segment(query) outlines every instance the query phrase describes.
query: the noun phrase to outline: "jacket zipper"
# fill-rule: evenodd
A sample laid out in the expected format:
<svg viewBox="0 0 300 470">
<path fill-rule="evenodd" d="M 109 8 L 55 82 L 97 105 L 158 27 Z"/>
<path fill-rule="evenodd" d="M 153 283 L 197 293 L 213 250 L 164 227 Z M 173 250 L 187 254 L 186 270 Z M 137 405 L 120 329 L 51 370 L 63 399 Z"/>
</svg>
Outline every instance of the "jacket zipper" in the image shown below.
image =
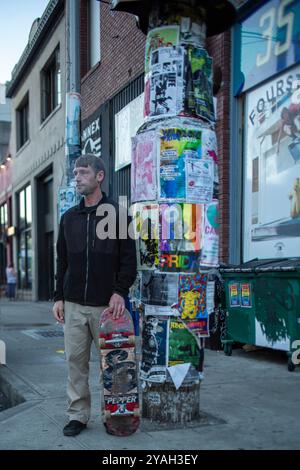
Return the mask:
<svg viewBox="0 0 300 470">
<path fill-rule="evenodd" d="M 93 224 L 93 236 L 92 247 L 94 250 L 95 245 L 96 229 L 96 219 L 94 219 Z"/>
<path fill-rule="evenodd" d="M 86 276 L 85 289 L 84 298 L 84 302 L 86 305 L 87 297 L 88 279 L 88 274 L 89 268 L 88 270 L 89 264 L 89 226 L 89 222 L 90 214 L 88 214 L 87 217 L 87 240 L 86 257 L 87 257 L 86 262 Z"/>
</svg>

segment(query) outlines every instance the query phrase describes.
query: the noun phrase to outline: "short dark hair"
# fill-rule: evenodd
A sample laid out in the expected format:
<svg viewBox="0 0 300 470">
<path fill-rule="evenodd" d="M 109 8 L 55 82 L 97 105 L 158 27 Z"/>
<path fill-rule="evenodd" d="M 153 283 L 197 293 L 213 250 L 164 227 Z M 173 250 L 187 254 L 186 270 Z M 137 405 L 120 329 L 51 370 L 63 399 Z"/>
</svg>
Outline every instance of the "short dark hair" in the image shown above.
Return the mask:
<svg viewBox="0 0 300 470">
<path fill-rule="evenodd" d="M 75 167 L 85 167 L 89 166 L 94 170 L 96 174 L 100 171 L 104 171 L 104 177 L 106 174 L 106 170 L 104 162 L 102 158 L 96 156 L 96 155 L 88 153 L 89 154 L 82 155 L 76 159 L 75 163 Z"/>
</svg>

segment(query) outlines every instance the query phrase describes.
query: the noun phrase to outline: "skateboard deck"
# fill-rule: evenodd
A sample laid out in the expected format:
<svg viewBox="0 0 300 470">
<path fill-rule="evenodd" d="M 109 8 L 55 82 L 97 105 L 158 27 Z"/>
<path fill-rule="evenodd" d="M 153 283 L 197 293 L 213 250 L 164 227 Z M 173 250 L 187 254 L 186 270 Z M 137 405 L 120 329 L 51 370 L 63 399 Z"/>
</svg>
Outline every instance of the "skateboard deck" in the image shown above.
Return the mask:
<svg viewBox="0 0 300 470">
<path fill-rule="evenodd" d="M 133 321 L 130 313 L 126 310 L 124 314 L 118 319 L 114 320 L 110 311 L 107 309 L 102 312 L 100 317 L 99 328 L 99 344 L 103 377 L 104 393 L 103 414 L 103 418 L 107 433 L 119 436 L 127 436 L 133 433 L 138 429 L 140 422 L 137 369 L 135 345 L 135 337 Z"/>
</svg>

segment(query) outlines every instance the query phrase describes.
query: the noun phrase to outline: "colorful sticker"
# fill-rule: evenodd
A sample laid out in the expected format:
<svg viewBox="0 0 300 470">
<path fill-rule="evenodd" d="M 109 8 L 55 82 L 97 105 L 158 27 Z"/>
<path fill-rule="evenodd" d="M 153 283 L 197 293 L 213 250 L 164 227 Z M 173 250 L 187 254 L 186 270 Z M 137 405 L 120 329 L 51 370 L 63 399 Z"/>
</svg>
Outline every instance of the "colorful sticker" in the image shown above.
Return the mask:
<svg viewBox="0 0 300 470">
<path fill-rule="evenodd" d="M 203 318 L 208 317 L 206 307 L 206 300 L 207 274 L 189 274 L 185 275 L 179 275 L 178 309 L 182 320 L 194 320 L 199 318 Z"/>
<path fill-rule="evenodd" d="M 229 285 L 229 301 L 230 307 L 239 307 L 240 305 L 240 291 L 239 284 L 237 283 L 232 283 L 230 284 Z"/>
<path fill-rule="evenodd" d="M 243 307 L 250 308 L 252 307 L 251 294 L 251 285 L 248 283 L 241 283 L 240 288 L 241 286 L 241 306 Z"/>
</svg>

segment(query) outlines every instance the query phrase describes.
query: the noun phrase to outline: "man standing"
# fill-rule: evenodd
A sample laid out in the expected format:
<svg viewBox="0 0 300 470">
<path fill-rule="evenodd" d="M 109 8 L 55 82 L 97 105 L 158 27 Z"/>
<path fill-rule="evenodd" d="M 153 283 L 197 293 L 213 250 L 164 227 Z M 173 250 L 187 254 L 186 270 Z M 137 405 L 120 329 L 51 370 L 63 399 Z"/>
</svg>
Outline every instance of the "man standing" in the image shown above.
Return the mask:
<svg viewBox="0 0 300 470">
<path fill-rule="evenodd" d="M 105 177 L 105 169 L 102 159 L 92 154 L 79 156 L 75 163 L 74 173 L 77 191 L 83 196 L 80 204 L 68 210 L 61 219 L 57 244 L 57 270 L 53 312 L 56 319 L 65 325 L 65 346 L 68 369 L 68 382 L 67 386 L 69 422 L 63 429 L 64 436 L 75 436 L 85 429 L 90 416 L 91 398 L 88 384 L 90 351 L 93 339 L 98 349 L 98 326 L 100 315 L 108 306 L 115 318 L 125 313 L 125 298 L 136 277 L 136 258 L 135 241 L 128 236 L 129 219 L 126 214 L 125 220 L 127 237 L 124 237 L 124 226 L 122 230 L 123 237 L 119 237 L 119 215 L 122 209 L 101 190 L 101 184 Z M 117 227 L 107 227 L 108 231 L 102 231 L 110 208 L 117 215 L 108 219 L 108 225 L 116 223 Z"/>
</svg>

